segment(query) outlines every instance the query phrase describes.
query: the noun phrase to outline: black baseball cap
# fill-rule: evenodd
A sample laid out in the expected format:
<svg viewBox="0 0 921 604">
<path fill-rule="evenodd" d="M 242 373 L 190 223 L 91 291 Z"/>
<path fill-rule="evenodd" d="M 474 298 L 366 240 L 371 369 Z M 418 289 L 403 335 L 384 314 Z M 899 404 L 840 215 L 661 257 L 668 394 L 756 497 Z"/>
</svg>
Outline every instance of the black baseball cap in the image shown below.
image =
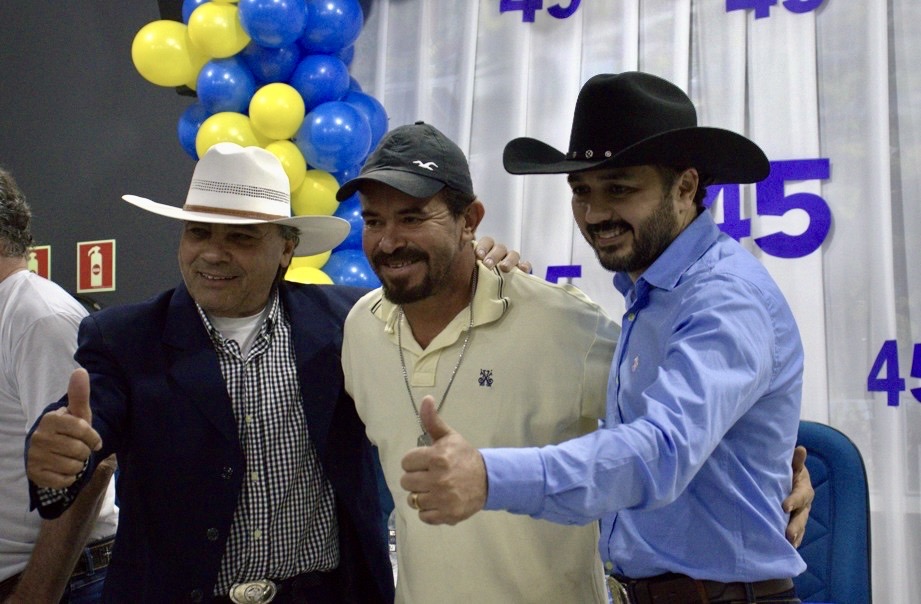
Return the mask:
<svg viewBox="0 0 921 604">
<path fill-rule="evenodd" d="M 339 201 L 343 201 L 359 190 L 363 183 L 373 181 L 385 184 L 415 198 L 430 198 L 446 186 L 470 195 L 474 194 L 468 163 L 464 154 L 458 146 L 432 125 L 417 120 L 414 124 L 397 127 L 386 134 L 363 166 L 358 176 L 344 183 L 339 189 L 336 196 Z"/>
</svg>

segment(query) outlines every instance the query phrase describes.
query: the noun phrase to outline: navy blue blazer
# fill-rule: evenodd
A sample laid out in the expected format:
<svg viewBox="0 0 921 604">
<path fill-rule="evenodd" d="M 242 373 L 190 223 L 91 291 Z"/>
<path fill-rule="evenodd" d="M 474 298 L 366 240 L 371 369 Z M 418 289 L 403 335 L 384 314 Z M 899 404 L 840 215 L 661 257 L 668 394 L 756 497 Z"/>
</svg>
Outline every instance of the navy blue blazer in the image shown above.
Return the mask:
<svg viewBox="0 0 921 604">
<path fill-rule="evenodd" d="M 93 425 L 103 439 L 103 449 L 92 456 L 87 478 L 98 460 L 116 452 L 119 465 L 120 520 L 103 598 L 105 602 L 208 602 L 213 591 L 244 476 L 244 458 L 231 405 L 213 346 L 186 288 L 182 285 L 142 303 L 103 310 L 87 317 L 81 325 L 76 360 L 90 372 Z M 278 287 L 292 324 L 292 335 L 308 431 L 336 496 L 341 556 L 340 573 L 346 584 L 347 601 L 362 604 L 393 601 L 393 585 L 378 490 L 374 456 L 353 402 L 344 391 L 340 360 L 343 322 L 353 303 L 364 291 L 353 287 L 282 284 Z M 52 517 L 64 511 L 58 506 L 39 510 L 43 516 Z"/>
</svg>

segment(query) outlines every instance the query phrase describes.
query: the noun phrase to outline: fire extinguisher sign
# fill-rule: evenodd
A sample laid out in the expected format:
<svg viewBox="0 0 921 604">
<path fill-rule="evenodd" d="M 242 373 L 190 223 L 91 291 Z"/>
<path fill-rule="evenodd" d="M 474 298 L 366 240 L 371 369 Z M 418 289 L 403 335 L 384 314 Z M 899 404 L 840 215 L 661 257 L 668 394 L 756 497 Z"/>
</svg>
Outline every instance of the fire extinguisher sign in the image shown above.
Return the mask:
<svg viewBox="0 0 921 604">
<path fill-rule="evenodd" d="M 27 260 L 27 264 L 28 270 L 47 279 L 51 279 L 51 245 L 43 245 L 41 246 L 34 246 L 29 249 Z"/>
<path fill-rule="evenodd" d="M 114 239 L 77 243 L 77 293 L 112 291 L 116 290 L 115 283 L 115 251 L 116 243 Z"/>
</svg>

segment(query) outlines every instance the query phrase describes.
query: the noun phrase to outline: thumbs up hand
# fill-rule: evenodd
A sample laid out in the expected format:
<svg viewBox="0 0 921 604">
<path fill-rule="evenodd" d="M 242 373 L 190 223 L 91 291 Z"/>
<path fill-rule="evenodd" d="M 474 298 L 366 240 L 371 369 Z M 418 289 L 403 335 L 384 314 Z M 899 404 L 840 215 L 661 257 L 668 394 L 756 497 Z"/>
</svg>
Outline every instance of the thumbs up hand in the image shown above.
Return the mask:
<svg viewBox="0 0 921 604">
<path fill-rule="evenodd" d="M 401 479 L 401 486 L 409 492 L 408 500 L 410 507 L 418 509 L 420 520 L 430 524 L 456 524 L 481 510 L 485 504 L 487 492 L 487 477 L 485 465 L 479 451 L 454 430 L 436 413 L 433 396 L 425 396 L 420 405 L 420 418 L 423 427 L 433 441 L 431 446 L 412 449 L 403 458 L 402 467 L 405 472 Z"/>
<path fill-rule="evenodd" d="M 71 376 L 68 388 L 68 405 L 44 415 L 32 435 L 27 454 L 26 465 L 28 478 L 40 487 L 62 489 L 74 483 L 78 474 L 83 470 L 91 451 L 98 451 L 102 445 L 101 437 L 92 427 L 92 414 L 89 403 L 90 386 L 88 373 L 83 369 L 76 369 Z"/>
<path fill-rule="evenodd" d="M 426 432 L 434 442 L 446 437 L 455 432 L 448 425 L 438 414 L 435 407 L 434 396 L 428 395 L 423 398 L 420 409 L 420 419 L 423 427 Z"/>
<path fill-rule="evenodd" d="M 68 387 L 68 398 L 67 413 L 72 416 L 79 418 L 91 425 L 92 419 L 92 415 L 89 403 L 90 389 L 88 374 L 85 369 L 79 368 L 72 373 Z"/>
</svg>

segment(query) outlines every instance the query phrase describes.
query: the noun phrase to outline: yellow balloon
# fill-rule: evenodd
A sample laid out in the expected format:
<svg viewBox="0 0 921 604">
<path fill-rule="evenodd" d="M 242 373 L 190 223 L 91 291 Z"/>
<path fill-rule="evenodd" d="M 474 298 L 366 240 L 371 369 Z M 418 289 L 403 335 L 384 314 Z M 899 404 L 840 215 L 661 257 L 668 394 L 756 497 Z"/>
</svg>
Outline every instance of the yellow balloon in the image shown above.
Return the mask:
<svg viewBox="0 0 921 604">
<path fill-rule="evenodd" d="M 294 136 L 304 121 L 305 113 L 305 104 L 301 95 L 296 89 L 286 83 L 274 82 L 259 88 L 252 97 L 249 106 L 249 115 L 254 127 L 263 134 L 273 139 L 289 139 Z"/>
<path fill-rule="evenodd" d="M 178 21 L 166 20 L 159 20 L 148 23 L 137 32 L 132 43 L 131 54 L 134 65 L 142 77 L 154 84 L 168 87 L 179 86 L 188 82 L 207 60 L 190 42 L 186 25 Z"/>
<path fill-rule="evenodd" d="M 331 255 L 332 251 L 331 250 L 314 255 L 293 257 L 289 266 L 289 270 L 293 268 L 306 267 L 320 268 L 325 265 Z"/>
<path fill-rule="evenodd" d="M 219 4 L 212 2 L 207 2 L 198 6 L 191 14 L 188 21 L 188 33 L 193 44 L 204 53 L 213 58 L 226 58 L 236 54 L 245 48 L 251 39 L 243 28 L 239 19 L 237 6 L 230 4 Z"/>
<path fill-rule="evenodd" d="M 328 172 L 317 169 L 313 169 L 306 172 L 303 183 L 292 194 L 292 211 L 294 215 L 332 215 L 338 207 L 339 203 L 336 199 L 336 193 L 339 188 L 339 182 Z"/>
<path fill-rule="evenodd" d="M 210 147 L 219 142 L 233 142 L 243 146 L 262 146 L 261 141 L 254 132 L 247 116 L 236 112 L 219 112 L 207 118 L 201 125 L 196 136 L 195 145 L 198 156 L 202 158 Z"/>
<path fill-rule="evenodd" d="M 190 41 L 189 45 L 191 49 L 195 49 L 196 54 L 193 58 L 192 75 L 188 81 L 184 83 L 187 87 L 194 91 L 197 90 L 197 81 L 199 73 L 204 66 L 209 60 L 208 56 L 202 53 L 198 53 L 198 51 Z"/>
<path fill-rule="evenodd" d="M 289 140 L 278 140 L 265 145 L 265 149 L 275 155 L 280 161 L 289 179 L 290 190 L 293 191 L 300 187 L 303 182 L 306 175 L 307 165 L 302 153 L 295 143 Z M 252 114 L 249 119 L 253 121 Z"/>
<path fill-rule="evenodd" d="M 333 280 L 320 269 L 308 266 L 303 266 L 295 268 L 290 266 L 285 274 L 285 280 L 298 283 L 309 284 L 333 284 Z"/>
</svg>

